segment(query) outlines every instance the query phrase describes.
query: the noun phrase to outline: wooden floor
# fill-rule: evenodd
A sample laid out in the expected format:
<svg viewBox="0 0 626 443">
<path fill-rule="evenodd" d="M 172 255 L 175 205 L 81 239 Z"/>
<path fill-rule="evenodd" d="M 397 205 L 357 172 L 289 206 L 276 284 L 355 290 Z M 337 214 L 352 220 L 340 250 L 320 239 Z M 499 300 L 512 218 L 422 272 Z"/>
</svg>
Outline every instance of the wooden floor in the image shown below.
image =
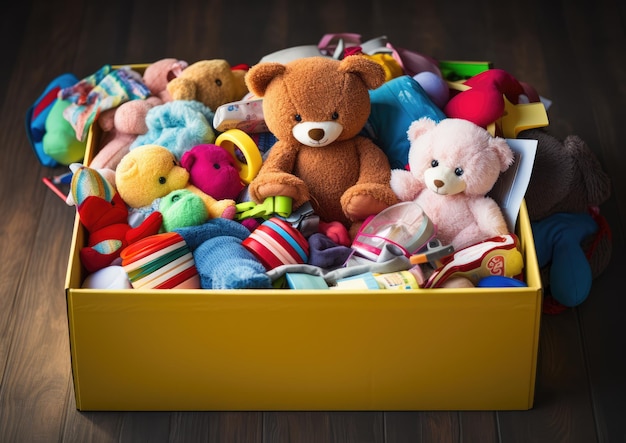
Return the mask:
<svg viewBox="0 0 626 443">
<path fill-rule="evenodd" d="M 513 442 L 626 443 L 626 295 L 619 276 L 624 270 L 624 227 L 626 216 L 626 6 L 622 0 L 522 1 L 348 1 L 292 2 L 280 0 L 250 2 L 130 0 L 109 2 L 20 0 L 2 8 L 0 43 L 4 59 L 0 73 L 0 181 L 0 442 L 314 442 Z M 300 412 L 77 412 L 75 405 L 70 363 L 64 284 L 74 212 L 42 184 L 42 177 L 61 172 L 40 166 L 24 134 L 25 111 L 55 76 L 70 71 L 82 79 L 105 64 L 151 62 L 167 56 L 193 61 L 222 57 L 233 63 L 255 64 L 263 55 L 290 46 L 314 44 L 327 32 L 355 32 L 367 39 L 385 34 L 393 44 L 442 59 L 488 60 L 534 86 L 542 96 L 552 99 L 550 132 L 559 137 L 579 134 L 594 150 L 613 181 L 612 198 L 601 208 L 613 231 L 613 255 L 609 267 L 595 281 L 589 298 L 580 306 L 557 315 L 542 315 L 535 403 L 530 411 Z"/>
</svg>

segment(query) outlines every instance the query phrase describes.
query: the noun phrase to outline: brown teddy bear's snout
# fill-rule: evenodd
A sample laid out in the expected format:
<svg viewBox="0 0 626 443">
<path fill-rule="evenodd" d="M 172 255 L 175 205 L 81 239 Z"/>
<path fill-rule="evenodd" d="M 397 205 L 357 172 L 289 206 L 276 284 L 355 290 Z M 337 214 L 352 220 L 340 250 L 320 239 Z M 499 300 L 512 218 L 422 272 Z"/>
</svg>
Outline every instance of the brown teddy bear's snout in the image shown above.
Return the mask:
<svg viewBox="0 0 626 443">
<path fill-rule="evenodd" d="M 321 147 L 326 146 L 336 141 L 343 131 L 343 125 L 337 122 L 301 122 L 294 126 L 292 131 L 295 138 L 301 143 L 307 146 L 314 147 Z"/>
</svg>

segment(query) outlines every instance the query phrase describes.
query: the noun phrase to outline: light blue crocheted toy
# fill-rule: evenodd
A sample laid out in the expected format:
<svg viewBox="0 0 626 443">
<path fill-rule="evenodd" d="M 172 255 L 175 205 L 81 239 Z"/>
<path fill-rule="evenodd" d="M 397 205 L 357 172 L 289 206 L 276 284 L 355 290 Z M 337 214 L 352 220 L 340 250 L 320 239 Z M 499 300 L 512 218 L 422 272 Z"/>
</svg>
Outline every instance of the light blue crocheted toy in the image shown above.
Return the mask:
<svg viewBox="0 0 626 443">
<path fill-rule="evenodd" d="M 131 145 L 131 150 L 139 146 L 150 144 L 160 145 L 171 151 L 180 162 L 183 153 L 197 145 L 214 143 L 216 136 L 212 125 L 214 112 L 199 101 L 191 100 L 174 100 L 152 108 L 148 112 L 146 116 L 146 123 L 148 130 L 145 134 L 139 135 Z"/>
</svg>

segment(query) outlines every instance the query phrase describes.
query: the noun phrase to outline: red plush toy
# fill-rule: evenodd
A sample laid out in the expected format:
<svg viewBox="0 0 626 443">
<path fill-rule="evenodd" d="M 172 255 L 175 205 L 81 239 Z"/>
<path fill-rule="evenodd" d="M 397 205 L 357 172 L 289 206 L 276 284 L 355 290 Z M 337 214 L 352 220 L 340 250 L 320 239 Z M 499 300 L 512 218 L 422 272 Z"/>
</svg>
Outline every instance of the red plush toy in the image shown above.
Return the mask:
<svg viewBox="0 0 626 443">
<path fill-rule="evenodd" d="M 464 81 L 462 86 L 470 88 L 457 93 L 449 100 L 444 109 L 444 113 L 451 118 L 462 118 L 484 128 L 503 116 L 505 109 L 504 97 L 513 104 L 520 104 L 520 96 L 526 96 L 528 102 L 539 102 L 540 98 L 536 91 L 526 83 L 520 82 L 509 73 L 501 69 L 488 69 Z"/>
<path fill-rule="evenodd" d="M 97 170 L 74 163 L 71 167 L 73 174 L 70 193 L 66 203 L 76 206 L 79 217 L 82 224 L 88 232 L 88 238 L 87 245 L 80 250 L 80 259 L 86 270 L 91 273 L 110 265 L 119 257 L 122 250 L 127 246 L 145 237 L 158 233 L 162 223 L 162 215 L 158 212 L 154 212 L 138 226 L 133 229 L 128 223 L 128 208 L 115 189 Z"/>
</svg>

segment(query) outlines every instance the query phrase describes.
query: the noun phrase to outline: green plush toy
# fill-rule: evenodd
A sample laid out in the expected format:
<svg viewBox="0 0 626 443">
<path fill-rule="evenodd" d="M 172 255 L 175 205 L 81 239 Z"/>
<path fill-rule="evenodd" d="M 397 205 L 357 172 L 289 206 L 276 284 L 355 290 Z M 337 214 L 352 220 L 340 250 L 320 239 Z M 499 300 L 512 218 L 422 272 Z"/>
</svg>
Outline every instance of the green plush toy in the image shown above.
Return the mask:
<svg viewBox="0 0 626 443">
<path fill-rule="evenodd" d="M 186 189 L 179 189 L 171 192 L 159 200 L 159 211 L 162 215 L 163 221 L 161 228 L 161 232 L 170 232 L 178 228 L 197 226 L 208 220 L 209 216 L 203 201 L 201 197 Z"/>
<path fill-rule="evenodd" d="M 67 165 L 82 161 L 86 148 L 86 141 L 81 141 L 76 138 L 75 130 L 63 115 L 63 111 L 71 104 L 68 100 L 57 99 L 50 110 L 45 122 L 45 133 L 42 142 L 44 152 L 60 164 Z"/>
</svg>

